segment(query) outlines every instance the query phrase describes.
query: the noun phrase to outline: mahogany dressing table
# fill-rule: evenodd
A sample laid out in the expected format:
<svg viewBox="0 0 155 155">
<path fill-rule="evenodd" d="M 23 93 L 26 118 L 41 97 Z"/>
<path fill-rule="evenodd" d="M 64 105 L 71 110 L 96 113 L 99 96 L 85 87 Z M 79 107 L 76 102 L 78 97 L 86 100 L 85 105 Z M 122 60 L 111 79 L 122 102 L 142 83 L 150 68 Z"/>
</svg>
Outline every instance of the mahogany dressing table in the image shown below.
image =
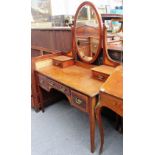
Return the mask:
<svg viewBox="0 0 155 155">
<path fill-rule="evenodd" d="M 67 97 L 70 104 L 83 112 L 87 113 L 89 117 L 90 131 L 90 136 L 91 152 L 93 153 L 95 149 L 95 108 L 98 102 L 99 98 L 99 92 L 100 88 L 106 80 L 113 72 L 115 67 L 119 65 L 119 62 L 112 61 L 107 54 L 106 45 L 106 29 L 97 10 L 94 5 L 90 2 L 83 2 L 78 8 L 75 16 L 74 25 L 72 28 L 72 34 L 73 46 L 72 55 L 66 55 L 62 53 L 58 53 L 57 55 L 48 56 L 47 54 L 45 61 L 48 62 L 44 64 L 44 60 L 40 63 L 39 61 L 41 67 L 36 67 L 34 72 L 36 87 L 36 94 L 41 110 L 44 111 L 44 98 L 42 90 L 49 92 L 56 90 L 62 93 Z M 57 98 L 61 99 L 58 94 Z M 50 97 L 54 98 L 54 95 Z"/>
</svg>

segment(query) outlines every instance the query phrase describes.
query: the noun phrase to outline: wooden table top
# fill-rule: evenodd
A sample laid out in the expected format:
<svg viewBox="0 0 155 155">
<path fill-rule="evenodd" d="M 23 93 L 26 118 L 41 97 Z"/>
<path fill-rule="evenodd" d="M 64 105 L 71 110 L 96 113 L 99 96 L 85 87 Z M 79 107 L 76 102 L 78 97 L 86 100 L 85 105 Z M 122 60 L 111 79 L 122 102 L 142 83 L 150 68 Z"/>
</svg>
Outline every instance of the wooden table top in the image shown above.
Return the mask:
<svg viewBox="0 0 155 155">
<path fill-rule="evenodd" d="M 103 83 L 103 81 L 97 80 L 92 78 L 92 73 L 91 69 L 86 68 L 76 65 L 71 66 L 64 68 L 62 68 L 55 66 L 52 65 L 47 67 L 41 68 L 40 67 L 37 71 L 42 74 L 48 77 L 65 85 L 82 93 L 91 97 L 93 97 L 98 94 L 99 94 L 99 90 L 101 86 Z"/>
<path fill-rule="evenodd" d="M 115 71 L 113 72 L 102 86 L 100 90 L 101 92 L 105 92 L 106 93 L 122 99 L 123 99 L 123 68 L 121 64 L 120 66 L 116 67 Z"/>
</svg>

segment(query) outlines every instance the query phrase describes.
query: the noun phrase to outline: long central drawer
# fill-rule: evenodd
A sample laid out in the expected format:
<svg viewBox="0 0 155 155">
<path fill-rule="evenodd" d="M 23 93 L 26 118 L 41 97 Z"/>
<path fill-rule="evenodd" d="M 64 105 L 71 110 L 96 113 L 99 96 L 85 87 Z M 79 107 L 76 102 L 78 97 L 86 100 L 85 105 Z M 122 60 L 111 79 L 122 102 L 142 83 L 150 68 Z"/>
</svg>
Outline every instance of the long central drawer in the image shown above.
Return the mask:
<svg viewBox="0 0 155 155">
<path fill-rule="evenodd" d="M 67 87 L 62 84 L 59 83 L 55 81 L 44 76 L 40 74 L 38 75 L 39 79 L 39 83 L 40 87 L 46 90 L 46 91 L 50 91 L 52 87 L 53 88 L 54 88 L 60 91 L 69 96 L 71 95 L 70 90 L 71 89 Z"/>
</svg>

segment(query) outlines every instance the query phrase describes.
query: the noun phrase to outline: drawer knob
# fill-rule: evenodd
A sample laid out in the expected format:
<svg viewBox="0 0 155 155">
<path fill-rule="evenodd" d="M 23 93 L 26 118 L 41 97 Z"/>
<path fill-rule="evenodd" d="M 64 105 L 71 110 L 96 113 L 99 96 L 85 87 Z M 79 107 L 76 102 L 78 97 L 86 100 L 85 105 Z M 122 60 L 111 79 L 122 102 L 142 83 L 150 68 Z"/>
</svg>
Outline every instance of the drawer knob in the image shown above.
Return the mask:
<svg viewBox="0 0 155 155">
<path fill-rule="evenodd" d="M 75 100 L 76 103 L 80 105 L 81 103 L 82 105 L 82 100 L 80 100 L 80 99 L 76 97 Z"/>
<path fill-rule="evenodd" d="M 48 84 L 51 86 L 55 85 L 54 84 L 50 82 Z"/>
<path fill-rule="evenodd" d="M 98 79 L 103 80 L 104 78 L 104 76 L 100 75 L 98 75 Z"/>
</svg>

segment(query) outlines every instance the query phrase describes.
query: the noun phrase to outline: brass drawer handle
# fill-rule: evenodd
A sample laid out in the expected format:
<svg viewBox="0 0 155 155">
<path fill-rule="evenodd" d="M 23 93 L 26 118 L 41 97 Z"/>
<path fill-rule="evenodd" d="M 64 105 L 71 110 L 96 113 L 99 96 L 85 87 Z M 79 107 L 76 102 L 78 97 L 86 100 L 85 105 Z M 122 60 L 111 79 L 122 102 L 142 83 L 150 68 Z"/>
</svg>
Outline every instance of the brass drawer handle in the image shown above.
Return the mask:
<svg viewBox="0 0 155 155">
<path fill-rule="evenodd" d="M 105 77 L 101 75 L 98 75 L 98 79 L 103 80 Z"/>
<path fill-rule="evenodd" d="M 47 83 L 51 86 L 54 86 L 54 83 L 49 82 Z"/>
<path fill-rule="evenodd" d="M 80 100 L 80 99 L 76 97 L 75 100 L 76 103 L 80 105 L 81 103 L 82 105 L 82 100 Z"/>
</svg>

